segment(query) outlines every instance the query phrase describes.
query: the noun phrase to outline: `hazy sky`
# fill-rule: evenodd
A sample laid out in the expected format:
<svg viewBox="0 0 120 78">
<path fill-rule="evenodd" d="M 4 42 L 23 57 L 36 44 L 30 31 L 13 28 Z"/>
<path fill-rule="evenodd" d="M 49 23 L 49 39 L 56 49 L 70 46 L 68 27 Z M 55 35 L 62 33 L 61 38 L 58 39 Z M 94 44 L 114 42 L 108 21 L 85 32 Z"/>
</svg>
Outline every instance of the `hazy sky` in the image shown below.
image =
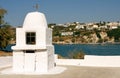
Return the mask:
<svg viewBox="0 0 120 78">
<path fill-rule="evenodd" d="M 0 8 L 3 8 L 7 10 L 8 12 L 6 16 L 5 14 L 5 21 L 14 26 L 22 26 L 23 24 L 24 19 L 26 14 L 29 12 L 35 11 L 36 10 L 32 7 L 36 4 L 39 4 L 40 8 L 39 7 L 39 11 L 45 14 L 47 19 L 47 22 L 50 23 L 55 23 L 59 24 L 59 23 L 76 22 L 74 21 L 83 22 L 91 22 L 108 21 L 120 21 L 120 0 L 0 0 Z"/>
</svg>

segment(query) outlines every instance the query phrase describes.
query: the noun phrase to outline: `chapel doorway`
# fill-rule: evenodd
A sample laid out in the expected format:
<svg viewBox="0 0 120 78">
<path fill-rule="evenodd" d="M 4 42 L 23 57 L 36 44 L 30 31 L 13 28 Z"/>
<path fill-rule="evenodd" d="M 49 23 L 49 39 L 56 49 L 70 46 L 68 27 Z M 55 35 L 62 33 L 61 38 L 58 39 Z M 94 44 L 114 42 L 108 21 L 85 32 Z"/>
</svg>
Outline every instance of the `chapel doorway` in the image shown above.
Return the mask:
<svg viewBox="0 0 120 78">
<path fill-rule="evenodd" d="M 26 72 L 30 71 L 28 72 L 34 72 L 35 70 L 35 51 L 33 50 L 26 50 L 25 52 L 25 56 L 24 60 L 25 58 L 24 67 Z"/>
</svg>

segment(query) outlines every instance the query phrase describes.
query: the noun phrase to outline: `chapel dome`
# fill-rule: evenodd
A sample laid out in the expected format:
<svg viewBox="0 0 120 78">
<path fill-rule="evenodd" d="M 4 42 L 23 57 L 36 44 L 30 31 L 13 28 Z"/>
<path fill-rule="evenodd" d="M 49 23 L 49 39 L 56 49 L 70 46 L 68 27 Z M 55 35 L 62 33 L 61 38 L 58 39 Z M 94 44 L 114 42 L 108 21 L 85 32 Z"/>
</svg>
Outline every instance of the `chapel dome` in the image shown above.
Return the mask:
<svg viewBox="0 0 120 78">
<path fill-rule="evenodd" d="M 27 14 L 24 21 L 23 26 L 23 27 L 32 28 L 46 27 L 47 29 L 47 22 L 44 14 L 39 12 L 31 12 Z"/>
</svg>

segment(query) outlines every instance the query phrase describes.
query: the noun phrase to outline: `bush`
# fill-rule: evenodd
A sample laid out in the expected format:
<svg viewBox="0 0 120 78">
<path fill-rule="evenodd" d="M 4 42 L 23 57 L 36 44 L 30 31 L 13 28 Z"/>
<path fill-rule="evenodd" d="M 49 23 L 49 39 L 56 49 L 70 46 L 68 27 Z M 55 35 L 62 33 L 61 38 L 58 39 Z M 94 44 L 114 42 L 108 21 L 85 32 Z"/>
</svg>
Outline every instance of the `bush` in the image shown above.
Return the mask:
<svg viewBox="0 0 120 78">
<path fill-rule="evenodd" d="M 85 54 L 82 50 L 78 52 L 72 52 L 74 53 L 70 54 L 70 58 L 75 59 L 84 59 Z"/>
<path fill-rule="evenodd" d="M 58 59 L 64 59 L 64 57 L 62 55 L 58 54 Z"/>
</svg>

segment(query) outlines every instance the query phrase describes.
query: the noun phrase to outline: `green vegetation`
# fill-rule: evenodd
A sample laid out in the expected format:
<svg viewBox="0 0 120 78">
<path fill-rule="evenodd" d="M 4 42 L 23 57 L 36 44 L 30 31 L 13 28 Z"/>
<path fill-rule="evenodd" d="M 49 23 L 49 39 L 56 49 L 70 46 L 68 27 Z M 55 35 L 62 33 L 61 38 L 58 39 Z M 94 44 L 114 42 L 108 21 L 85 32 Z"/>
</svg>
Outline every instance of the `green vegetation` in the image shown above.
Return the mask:
<svg viewBox="0 0 120 78">
<path fill-rule="evenodd" d="M 72 59 L 84 59 L 85 57 L 85 52 L 82 50 L 78 51 L 74 51 L 69 54 L 68 53 L 68 57 L 63 57 L 62 55 L 58 54 L 58 59 L 69 59 L 67 58 Z"/>
<path fill-rule="evenodd" d="M 0 7 L 0 48 L 4 48 L 9 44 L 12 42 L 10 41 L 15 39 L 15 30 L 16 29 L 12 28 L 12 26 L 4 22 L 6 21 L 3 20 L 4 16 L 7 12 L 5 9 L 1 9 Z"/>
<path fill-rule="evenodd" d="M 84 59 L 85 53 L 84 51 L 80 50 L 81 51 L 77 52 L 76 51 L 71 53 L 70 55 L 69 53 L 69 58 L 76 59 Z"/>
<path fill-rule="evenodd" d="M 0 44 L 1 48 L 5 48 L 9 43 L 10 45 L 10 43 L 12 39 L 15 39 L 15 33 L 13 28 L 9 25 L 4 25 L 4 26 L 0 28 Z"/>
<path fill-rule="evenodd" d="M 116 29 L 114 29 L 107 32 L 109 37 L 114 37 L 116 42 L 119 42 L 120 40 L 120 28 Z"/>
<path fill-rule="evenodd" d="M 5 9 L 1 8 L 0 9 L 0 24 L 1 26 L 4 22 L 3 17 L 4 19 L 4 16 L 7 12 Z"/>
<path fill-rule="evenodd" d="M 58 59 L 64 59 L 64 57 L 59 54 L 58 55 Z"/>
</svg>

